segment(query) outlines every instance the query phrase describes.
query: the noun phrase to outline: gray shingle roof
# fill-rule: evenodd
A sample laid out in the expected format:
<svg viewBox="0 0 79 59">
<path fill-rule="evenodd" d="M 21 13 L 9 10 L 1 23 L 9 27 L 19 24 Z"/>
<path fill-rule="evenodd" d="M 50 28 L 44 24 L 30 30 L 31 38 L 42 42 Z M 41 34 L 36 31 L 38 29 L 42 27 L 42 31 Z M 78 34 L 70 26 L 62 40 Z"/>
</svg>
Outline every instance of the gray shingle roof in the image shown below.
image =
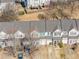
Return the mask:
<svg viewBox="0 0 79 59">
<path fill-rule="evenodd" d="M 13 24 L 12 26 L 13 22 L 0 22 L 0 31 L 5 31 L 3 32 L 9 33 L 10 30 L 13 29 Z"/>
<path fill-rule="evenodd" d="M 29 32 L 29 22 L 14 22 L 13 24 L 13 28 L 16 28 L 14 29 L 19 30 L 25 33 Z"/>
<path fill-rule="evenodd" d="M 36 30 L 41 32 L 45 32 L 45 22 L 43 21 L 31 21 L 30 25 L 32 26 L 30 26 L 31 30 Z"/>
<path fill-rule="evenodd" d="M 77 21 L 77 27 L 79 31 L 79 20 L 75 20 Z"/>
<path fill-rule="evenodd" d="M 46 24 L 46 30 L 47 32 L 51 32 L 57 29 L 57 28 L 61 28 L 60 25 L 60 24 L 59 20 L 50 20 L 52 21 L 47 21 Z"/>
<path fill-rule="evenodd" d="M 11 29 L 18 30 L 19 30 L 25 33 L 26 31 L 26 33 L 33 30 L 36 30 L 40 32 L 45 32 L 45 26 L 46 28 L 46 32 L 52 32 L 52 31 L 56 29 L 54 28 L 61 28 L 60 21 L 58 20 L 53 20 L 49 21 L 46 21 L 46 27 L 45 25 L 45 21 L 38 21 L 24 22 L 0 22 L 0 31 L 2 31 L 2 30 L 6 32 L 9 32 L 7 31 Z M 74 20 L 61 20 L 62 26 L 62 31 L 69 31 L 70 27 L 76 28 L 76 24 Z M 78 28 L 79 31 L 79 20 L 77 20 Z M 72 23 L 72 27 L 71 25 Z"/>
<path fill-rule="evenodd" d="M 71 21 L 69 20 L 61 20 L 62 26 L 62 31 L 69 31 L 71 26 Z"/>
</svg>

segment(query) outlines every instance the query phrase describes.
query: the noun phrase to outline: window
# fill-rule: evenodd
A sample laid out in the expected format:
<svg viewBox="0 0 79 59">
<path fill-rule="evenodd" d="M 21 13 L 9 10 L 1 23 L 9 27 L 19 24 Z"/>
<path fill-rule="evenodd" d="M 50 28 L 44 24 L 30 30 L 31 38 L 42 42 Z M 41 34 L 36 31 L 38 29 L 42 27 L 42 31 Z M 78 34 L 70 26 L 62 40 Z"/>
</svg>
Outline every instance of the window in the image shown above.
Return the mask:
<svg viewBox="0 0 79 59">
<path fill-rule="evenodd" d="M 67 31 L 63 31 L 62 34 L 62 36 L 68 35 L 68 32 Z"/>
<path fill-rule="evenodd" d="M 69 39 L 69 44 L 72 45 L 70 44 L 74 44 L 78 41 L 75 39 Z"/>
<path fill-rule="evenodd" d="M 53 37 L 61 37 L 61 30 L 59 29 L 55 30 L 53 33 Z"/>
<path fill-rule="evenodd" d="M 39 33 L 40 32 L 34 31 L 32 32 L 31 33 L 31 37 L 36 38 L 38 38 L 40 36 Z"/>
<path fill-rule="evenodd" d="M 71 36 L 75 36 L 76 34 L 76 32 L 70 32 L 69 35 Z"/>
<path fill-rule="evenodd" d="M 68 38 L 63 38 L 62 41 L 63 44 L 67 44 L 68 40 Z"/>
<path fill-rule="evenodd" d="M 51 32 L 40 32 L 40 37 L 51 36 Z"/>
<path fill-rule="evenodd" d="M 73 29 L 69 31 L 69 36 L 77 36 L 78 34 L 77 30 L 75 29 Z"/>
<path fill-rule="evenodd" d="M 61 33 L 59 32 L 54 32 L 53 35 L 53 37 L 61 37 Z"/>
</svg>

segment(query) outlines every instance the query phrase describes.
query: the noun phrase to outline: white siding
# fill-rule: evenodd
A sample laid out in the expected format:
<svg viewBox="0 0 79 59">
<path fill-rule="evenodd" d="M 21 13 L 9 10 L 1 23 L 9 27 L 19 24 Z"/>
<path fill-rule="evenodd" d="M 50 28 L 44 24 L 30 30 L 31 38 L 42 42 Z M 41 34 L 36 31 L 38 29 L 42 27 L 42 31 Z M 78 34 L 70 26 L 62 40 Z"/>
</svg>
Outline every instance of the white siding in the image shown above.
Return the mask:
<svg viewBox="0 0 79 59">
<path fill-rule="evenodd" d="M 28 8 L 32 6 L 33 7 L 37 7 L 39 3 L 39 0 L 28 0 L 28 7 L 27 5 Z"/>
<path fill-rule="evenodd" d="M 60 29 L 56 29 L 53 33 L 53 37 L 61 37 L 62 35 L 61 36 L 62 33 Z"/>
<path fill-rule="evenodd" d="M 28 1 L 27 4 L 28 4 L 27 8 L 31 7 L 30 6 L 34 7 L 38 7 L 39 5 L 42 6 L 44 2 L 45 6 L 46 5 L 50 3 L 50 0 L 26 0 Z"/>
<path fill-rule="evenodd" d="M 68 32 L 66 31 L 62 31 L 61 35 L 63 36 L 67 36 L 68 34 Z"/>
<path fill-rule="evenodd" d="M 49 5 L 51 0 L 45 0 L 45 5 Z"/>
<path fill-rule="evenodd" d="M 79 39 L 77 39 L 77 43 L 79 44 Z"/>
<path fill-rule="evenodd" d="M 40 6 L 42 6 L 44 2 L 44 5 L 49 5 L 48 4 L 50 3 L 50 0 L 40 0 Z"/>
<path fill-rule="evenodd" d="M 42 6 L 45 1 L 46 0 L 40 0 L 40 5 Z"/>
<path fill-rule="evenodd" d="M 14 45 L 13 41 L 8 41 L 6 42 L 7 46 L 14 46 Z"/>
<path fill-rule="evenodd" d="M 69 39 L 69 44 L 71 45 L 76 43 L 77 41 L 77 39 Z"/>
<path fill-rule="evenodd" d="M 68 38 L 63 38 L 62 41 L 63 44 L 67 44 L 68 42 Z"/>
<path fill-rule="evenodd" d="M 5 8 L 7 4 L 8 3 L 2 3 L 1 2 L 0 7 L 1 12 L 4 8 L 5 10 Z"/>
<path fill-rule="evenodd" d="M 41 0 L 34 0 L 34 5 L 32 6 L 38 7 L 40 3 L 38 2 Z"/>
<path fill-rule="evenodd" d="M 20 31 L 16 31 L 18 32 L 15 32 L 14 37 L 18 39 L 19 38 L 24 38 L 25 36 L 25 34 Z"/>
<path fill-rule="evenodd" d="M 34 44 L 39 45 L 49 45 L 50 42 L 52 42 L 52 39 L 41 39 L 35 42 L 37 43 Z"/>
<path fill-rule="evenodd" d="M 3 49 L 5 47 L 5 43 L 4 42 L 0 42 L 0 45 Z"/>
</svg>

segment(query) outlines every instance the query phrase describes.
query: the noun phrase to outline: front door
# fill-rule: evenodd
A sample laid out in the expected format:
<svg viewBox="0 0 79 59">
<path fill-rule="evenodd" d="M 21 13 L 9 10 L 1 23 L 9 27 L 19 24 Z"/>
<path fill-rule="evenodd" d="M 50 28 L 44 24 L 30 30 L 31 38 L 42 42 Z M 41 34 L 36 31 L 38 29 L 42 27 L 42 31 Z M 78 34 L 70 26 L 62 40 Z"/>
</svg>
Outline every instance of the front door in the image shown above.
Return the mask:
<svg viewBox="0 0 79 59">
<path fill-rule="evenodd" d="M 75 39 L 69 39 L 69 45 L 71 45 L 77 43 L 77 40 Z"/>
<path fill-rule="evenodd" d="M 60 40 L 53 40 L 53 45 L 55 46 L 59 45 L 57 44 L 60 43 Z"/>
</svg>

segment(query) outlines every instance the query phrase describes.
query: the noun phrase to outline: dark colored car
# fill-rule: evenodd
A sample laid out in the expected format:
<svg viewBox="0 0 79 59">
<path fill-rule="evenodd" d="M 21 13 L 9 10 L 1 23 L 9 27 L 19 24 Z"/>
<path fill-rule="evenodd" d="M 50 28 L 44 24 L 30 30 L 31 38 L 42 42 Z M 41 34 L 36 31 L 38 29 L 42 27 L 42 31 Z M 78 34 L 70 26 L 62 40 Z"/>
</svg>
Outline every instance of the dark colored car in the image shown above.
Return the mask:
<svg viewBox="0 0 79 59">
<path fill-rule="evenodd" d="M 18 51 L 18 59 L 23 59 L 23 55 L 22 51 Z"/>
</svg>

